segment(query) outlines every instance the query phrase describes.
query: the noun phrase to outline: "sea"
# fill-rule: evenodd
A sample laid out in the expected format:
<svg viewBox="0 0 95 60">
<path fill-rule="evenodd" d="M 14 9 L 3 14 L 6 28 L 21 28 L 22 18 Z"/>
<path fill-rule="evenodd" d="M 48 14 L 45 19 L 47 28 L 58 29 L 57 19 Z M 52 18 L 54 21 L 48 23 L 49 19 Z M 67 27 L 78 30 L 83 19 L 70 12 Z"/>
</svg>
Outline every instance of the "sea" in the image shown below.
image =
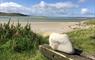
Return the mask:
<svg viewBox="0 0 95 60">
<path fill-rule="evenodd" d="M 14 21 L 18 22 L 16 21 L 25 22 L 77 22 L 87 20 L 95 20 L 95 17 L 50 17 L 36 16 L 0 16 L 0 21 L 5 21 L 5 22 L 10 20 L 16 22 Z"/>
</svg>

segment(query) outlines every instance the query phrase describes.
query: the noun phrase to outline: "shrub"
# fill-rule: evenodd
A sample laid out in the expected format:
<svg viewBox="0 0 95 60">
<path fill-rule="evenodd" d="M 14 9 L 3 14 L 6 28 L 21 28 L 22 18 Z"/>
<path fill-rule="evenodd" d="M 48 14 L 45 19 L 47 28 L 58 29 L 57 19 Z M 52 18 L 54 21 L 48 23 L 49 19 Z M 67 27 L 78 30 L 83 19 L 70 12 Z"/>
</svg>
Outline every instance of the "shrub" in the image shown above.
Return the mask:
<svg viewBox="0 0 95 60">
<path fill-rule="evenodd" d="M 26 60 L 30 59 L 35 60 L 40 59 L 38 60 L 43 60 L 46 58 L 42 57 L 42 56 L 40 52 L 38 53 L 37 54 L 38 48 L 38 47 L 40 44 L 47 43 L 47 39 L 46 41 L 47 38 L 43 38 L 41 35 L 34 33 L 31 29 L 30 24 L 26 24 L 23 28 L 19 22 L 18 23 L 16 26 L 14 24 L 10 24 L 10 20 L 9 19 L 8 23 L 0 24 L 0 60 Z"/>
<path fill-rule="evenodd" d="M 24 51 L 28 51 L 35 48 L 37 49 L 39 45 L 45 42 L 45 40 L 43 39 L 46 39 L 41 36 L 41 35 L 34 33 L 31 29 L 30 24 L 26 24 L 25 28 L 24 26 L 23 28 L 19 22 L 18 23 L 15 27 L 13 24 L 10 24 L 10 19 L 8 23 L 3 25 L 2 23 L 0 26 L 0 33 L 1 31 L 0 36 L 0 45 L 2 46 L 8 42 L 11 41 L 9 45 L 11 45 L 11 47 L 9 47 L 15 51 L 20 52 Z"/>
</svg>

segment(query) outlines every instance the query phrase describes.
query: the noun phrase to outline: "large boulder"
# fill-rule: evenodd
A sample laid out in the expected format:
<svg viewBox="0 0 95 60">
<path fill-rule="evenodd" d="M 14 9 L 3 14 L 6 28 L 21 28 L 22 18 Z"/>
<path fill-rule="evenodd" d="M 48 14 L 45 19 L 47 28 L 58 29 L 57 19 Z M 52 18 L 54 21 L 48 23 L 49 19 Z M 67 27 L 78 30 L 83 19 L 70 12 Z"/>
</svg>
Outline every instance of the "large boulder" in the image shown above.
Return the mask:
<svg viewBox="0 0 95 60">
<path fill-rule="evenodd" d="M 69 54 L 73 54 L 74 53 L 74 49 L 70 40 L 69 39 L 68 35 L 66 34 L 55 33 L 51 33 L 49 37 L 49 45 L 52 49 L 64 52 Z"/>
</svg>

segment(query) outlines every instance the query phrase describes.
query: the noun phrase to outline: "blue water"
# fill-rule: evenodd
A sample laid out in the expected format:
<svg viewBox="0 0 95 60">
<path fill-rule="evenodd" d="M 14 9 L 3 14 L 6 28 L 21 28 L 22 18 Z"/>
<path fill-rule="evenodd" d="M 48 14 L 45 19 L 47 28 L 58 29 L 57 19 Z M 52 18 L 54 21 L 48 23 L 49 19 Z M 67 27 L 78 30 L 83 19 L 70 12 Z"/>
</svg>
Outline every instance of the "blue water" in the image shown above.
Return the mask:
<svg viewBox="0 0 95 60">
<path fill-rule="evenodd" d="M 0 21 L 9 21 L 10 18 L 12 20 L 10 21 L 15 21 L 28 22 L 74 22 L 79 21 L 88 20 L 95 19 L 95 17 L 91 18 L 85 17 L 38 17 L 24 16 L 13 16 L 15 17 L 11 16 L 0 16 Z"/>
</svg>

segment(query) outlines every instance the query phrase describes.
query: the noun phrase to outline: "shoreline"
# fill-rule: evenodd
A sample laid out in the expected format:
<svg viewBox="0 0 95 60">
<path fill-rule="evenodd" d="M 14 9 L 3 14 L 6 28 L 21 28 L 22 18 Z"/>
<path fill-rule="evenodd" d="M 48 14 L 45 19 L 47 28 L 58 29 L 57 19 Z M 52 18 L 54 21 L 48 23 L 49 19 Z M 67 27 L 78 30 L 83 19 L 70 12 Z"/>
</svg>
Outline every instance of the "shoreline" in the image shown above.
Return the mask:
<svg viewBox="0 0 95 60">
<path fill-rule="evenodd" d="M 41 34 L 44 36 L 48 36 L 49 34 L 53 32 L 60 33 L 65 33 L 73 31 L 77 28 L 85 28 L 85 26 L 79 26 L 83 24 L 80 22 L 19 22 L 21 24 L 21 26 L 25 26 L 27 23 L 31 24 L 31 30 L 36 33 Z M 16 25 L 18 22 L 16 22 L 12 21 L 9 23 L 12 24 Z M 4 21 L 0 22 L 0 23 L 5 24 L 3 23 L 8 23 Z"/>
</svg>

